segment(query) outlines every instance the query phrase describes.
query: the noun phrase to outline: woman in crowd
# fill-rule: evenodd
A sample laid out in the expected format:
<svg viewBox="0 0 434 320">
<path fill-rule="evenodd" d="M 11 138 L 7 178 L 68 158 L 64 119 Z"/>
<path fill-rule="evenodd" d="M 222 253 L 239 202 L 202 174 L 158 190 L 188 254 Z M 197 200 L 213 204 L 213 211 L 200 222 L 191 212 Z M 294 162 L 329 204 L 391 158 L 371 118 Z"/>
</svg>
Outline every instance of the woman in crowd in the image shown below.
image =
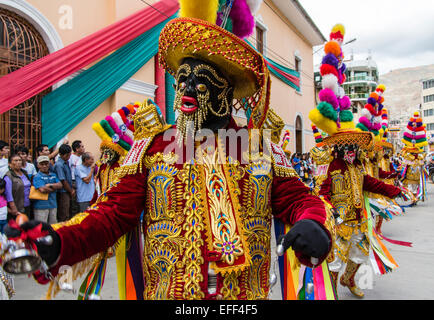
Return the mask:
<svg viewBox="0 0 434 320">
<path fill-rule="evenodd" d="M 10 210 L 10 214 L 14 217 L 19 214 L 23 213 L 30 217 L 31 211 L 31 204 L 29 198 L 31 183 L 30 179 L 26 171 L 22 167 L 22 159 L 19 155 L 15 154 L 9 157 L 9 169 L 6 174 L 4 178 L 6 185 L 6 198 Z"/>
</svg>

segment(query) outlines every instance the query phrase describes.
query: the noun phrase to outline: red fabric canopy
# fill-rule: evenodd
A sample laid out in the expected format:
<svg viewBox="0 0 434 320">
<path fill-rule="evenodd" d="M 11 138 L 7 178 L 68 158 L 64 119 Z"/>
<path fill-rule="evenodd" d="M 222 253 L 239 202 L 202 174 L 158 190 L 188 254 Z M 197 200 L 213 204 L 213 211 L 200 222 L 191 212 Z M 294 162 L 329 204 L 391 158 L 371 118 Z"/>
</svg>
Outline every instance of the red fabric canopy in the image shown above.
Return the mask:
<svg viewBox="0 0 434 320">
<path fill-rule="evenodd" d="M 179 8 L 179 4 L 177 0 L 161 0 L 153 5 L 153 8 L 149 6 L 142 10 L 76 42 L 60 50 L 42 58 L 18 70 L 0 78 L 0 114 L 5 112 L 18 105 L 77 71 L 117 49 L 131 41 L 174 14 Z"/>
</svg>

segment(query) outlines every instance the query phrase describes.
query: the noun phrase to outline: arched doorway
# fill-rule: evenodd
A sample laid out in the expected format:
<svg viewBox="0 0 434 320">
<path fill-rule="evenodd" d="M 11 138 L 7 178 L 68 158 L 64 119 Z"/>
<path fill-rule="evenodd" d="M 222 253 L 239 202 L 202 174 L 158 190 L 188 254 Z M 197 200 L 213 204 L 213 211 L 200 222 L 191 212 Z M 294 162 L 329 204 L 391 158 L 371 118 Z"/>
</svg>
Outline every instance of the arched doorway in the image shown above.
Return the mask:
<svg viewBox="0 0 434 320">
<path fill-rule="evenodd" d="M 48 48 L 39 32 L 27 21 L 17 14 L 4 8 L 0 8 L 0 77 L 19 69 L 30 63 L 43 57 L 49 54 Z M 41 142 L 41 100 L 44 95 L 48 93 L 52 89 L 49 89 L 35 96 L 5 113 L 0 114 L 0 139 L 8 141 L 12 149 L 18 145 L 24 145 L 32 150 Z"/>
<path fill-rule="evenodd" d="M 298 115 L 296 118 L 295 130 L 296 134 L 296 140 L 295 138 L 296 144 L 296 152 L 298 153 L 302 153 L 303 151 L 303 127 L 302 120 L 301 116 Z"/>
</svg>

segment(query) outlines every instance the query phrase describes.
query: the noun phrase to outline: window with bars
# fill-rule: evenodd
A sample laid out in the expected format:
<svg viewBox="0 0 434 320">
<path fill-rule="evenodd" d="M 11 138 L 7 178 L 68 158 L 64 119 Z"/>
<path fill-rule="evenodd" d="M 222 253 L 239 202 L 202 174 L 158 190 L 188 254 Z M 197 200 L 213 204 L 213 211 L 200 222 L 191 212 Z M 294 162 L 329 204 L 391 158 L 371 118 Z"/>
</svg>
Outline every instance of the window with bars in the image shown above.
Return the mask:
<svg viewBox="0 0 434 320">
<path fill-rule="evenodd" d="M 17 14 L 0 7 L 0 77 L 13 72 L 49 54 L 48 49 L 42 37 L 33 25 Z M 41 143 L 41 98 L 51 90 L 47 90 L 37 95 L 6 112 L 0 115 L 0 139 L 8 142 L 12 149 L 19 145 L 24 145 L 33 151 L 37 145 Z"/>
<path fill-rule="evenodd" d="M 424 117 L 434 116 L 434 109 L 427 109 L 429 110 L 424 110 Z"/>
<path fill-rule="evenodd" d="M 434 100 L 434 94 L 432 95 L 428 95 L 423 97 L 424 103 L 426 103 L 433 102 Z"/>
<path fill-rule="evenodd" d="M 434 79 L 431 80 L 423 81 L 423 89 L 427 89 L 432 88 L 434 87 Z"/>
<path fill-rule="evenodd" d="M 256 27 L 256 49 L 262 54 L 264 53 L 264 49 L 265 45 L 264 40 L 264 31 L 261 27 L 257 26 Z"/>
</svg>

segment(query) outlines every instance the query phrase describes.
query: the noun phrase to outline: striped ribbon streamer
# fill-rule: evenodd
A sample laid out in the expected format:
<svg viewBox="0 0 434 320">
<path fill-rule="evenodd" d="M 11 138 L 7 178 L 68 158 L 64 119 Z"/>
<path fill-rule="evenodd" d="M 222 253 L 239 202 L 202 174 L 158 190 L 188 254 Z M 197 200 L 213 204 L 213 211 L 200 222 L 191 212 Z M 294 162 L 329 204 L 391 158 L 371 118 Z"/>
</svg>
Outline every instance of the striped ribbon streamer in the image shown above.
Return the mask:
<svg viewBox="0 0 434 320">
<path fill-rule="evenodd" d="M 179 8 L 179 3 L 175 0 L 162 0 L 152 5 L 153 7 L 148 6 L 132 15 L 94 33 L 59 50 L 33 62 L 1 78 L 0 79 L 0 88 L 7 88 L 7 90 L 0 90 L 0 113 L 3 113 L 18 105 L 48 88 L 113 51 L 118 49 L 141 35 L 156 25 L 166 20 L 168 16 L 174 15 Z M 68 105 L 67 108 L 74 106 Z"/>
</svg>

